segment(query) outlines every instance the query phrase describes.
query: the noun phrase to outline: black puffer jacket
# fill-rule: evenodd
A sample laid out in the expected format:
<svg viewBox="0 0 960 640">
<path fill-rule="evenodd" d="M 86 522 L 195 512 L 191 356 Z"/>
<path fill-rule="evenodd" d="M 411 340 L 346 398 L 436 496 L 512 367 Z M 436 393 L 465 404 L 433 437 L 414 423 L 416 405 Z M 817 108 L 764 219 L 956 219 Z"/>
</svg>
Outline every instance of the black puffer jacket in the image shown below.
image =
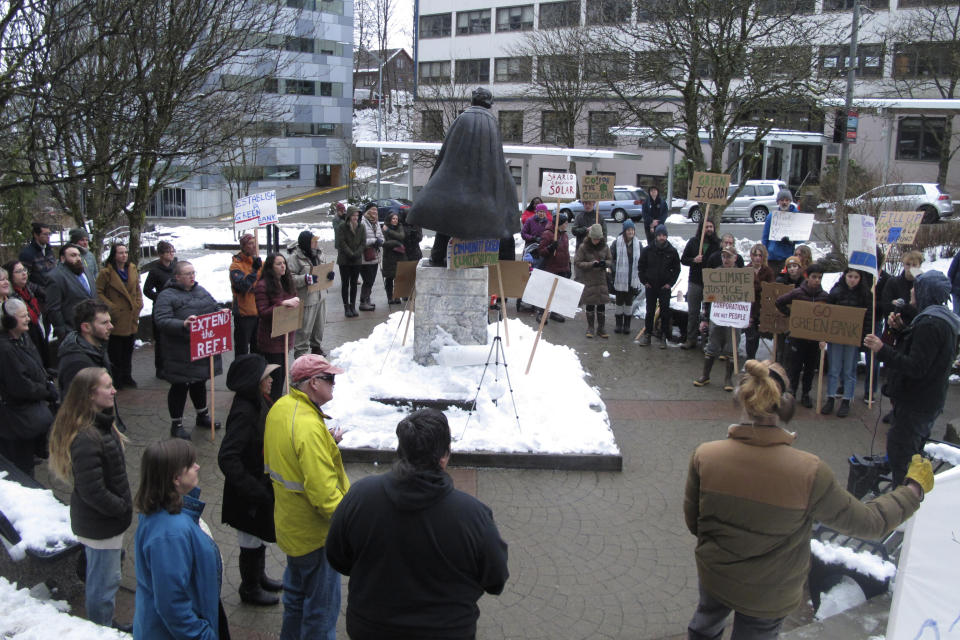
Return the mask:
<svg viewBox="0 0 960 640">
<path fill-rule="evenodd" d="M 78 433 L 71 445 L 70 450 L 74 481 L 74 489 L 71 496 L 70 511 L 72 530 L 76 535 L 97 540 L 111 538 L 124 532 L 132 522 L 132 499 L 126 472 L 124 452 L 120 439 L 113 429 L 113 415 L 109 413 L 98 413 L 95 417 L 94 424 Z"/>
<path fill-rule="evenodd" d="M 264 423 L 271 403 L 260 392 L 259 387 L 261 376 L 267 364 L 264 358 L 257 354 L 239 355 L 230 366 L 227 377 L 227 387 L 236 393 L 226 422 L 226 432 L 218 456 L 218 464 L 225 477 L 222 512 L 222 522 L 269 542 L 276 541 L 273 516 L 274 498 L 270 477 L 264 473 Z"/>
<path fill-rule="evenodd" d="M 681 269 L 681 265 L 678 252 L 669 242 L 665 242 L 663 246 L 658 246 L 655 242 L 652 246 L 645 248 L 642 252 L 638 264 L 638 269 L 640 280 L 644 285 L 648 285 L 654 289 L 659 289 L 666 285 L 672 286 L 677 282 Z"/>
<path fill-rule="evenodd" d="M 190 344 L 190 329 L 183 324 L 190 315 L 201 315 L 217 311 L 219 306 L 214 298 L 200 285 L 196 284 L 188 291 L 174 279 L 158 296 L 153 311 L 154 321 L 159 331 L 163 333 L 163 348 L 161 354 L 161 370 L 157 373 L 159 377 L 171 383 L 193 383 L 209 379 L 209 362 L 207 358 L 201 358 L 195 361 L 191 361 Z M 221 355 L 214 356 L 215 376 L 222 372 Z"/>
<path fill-rule="evenodd" d="M 53 419 L 48 403 L 57 401 L 59 396 L 55 385 L 49 381 L 40 356 L 32 342 L 24 336 L 14 340 L 8 332 L 4 331 L 0 333 L 0 416 L 0 438 L 11 440 L 25 440 L 45 434 Z"/>
<path fill-rule="evenodd" d="M 688 282 L 698 285 L 703 286 L 703 282 L 702 271 L 709 256 L 720 250 L 721 246 L 719 238 L 715 234 L 704 237 L 702 256 L 702 260 L 698 263 L 694 261 L 700 248 L 700 235 L 698 226 L 698 232 L 688 240 L 680 260 L 681 264 L 689 267 Z"/>
<path fill-rule="evenodd" d="M 78 331 L 72 331 L 62 340 L 58 349 L 58 380 L 61 396 L 65 395 L 70 383 L 79 371 L 88 367 L 103 367 L 110 373 L 111 365 L 107 351 L 104 347 L 98 348 L 82 338 Z"/>
</svg>

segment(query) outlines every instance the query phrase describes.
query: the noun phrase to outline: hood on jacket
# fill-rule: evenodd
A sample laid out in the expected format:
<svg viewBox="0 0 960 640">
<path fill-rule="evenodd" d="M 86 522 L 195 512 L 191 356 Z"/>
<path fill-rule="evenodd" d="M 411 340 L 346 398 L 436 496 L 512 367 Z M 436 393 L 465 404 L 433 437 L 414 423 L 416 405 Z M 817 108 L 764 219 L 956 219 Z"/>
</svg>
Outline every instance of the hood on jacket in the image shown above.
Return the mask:
<svg viewBox="0 0 960 640">
<path fill-rule="evenodd" d="M 314 236 L 310 230 L 303 230 L 298 237 L 297 244 L 299 248 L 308 258 L 313 256 L 312 241 Z"/>
<path fill-rule="evenodd" d="M 918 307 L 921 311 L 917 318 L 925 315 L 938 317 L 946 321 L 951 327 L 955 334 L 960 334 L 960 318 L 949 310 L 945 305 L 949 298 L 951 291 L 951 285 L 949 280 L 941 271 L 928 271 L 917 277 L 914 283 L 914 291 Z"/>
<path fill-rule="evenodd" d="M 386 476 L 384 491 L 392 503 L 401 511 L 419 511 L 430 507 L 438 502 L 454 490 L 452 480 L 447 473 L 434 471 L 417 471 L 411 474 L 402 474 L 395 470 Z"/>
<path fill-rule="evenodd" d="M 79 354 L 88 356 L 102 366 L 104 362 L 105 351 L 102 347 L 98 348 L 82 338 L 79 332 L 75 330 L 68 333 L 61 342 L 58 351 L 58 356 L 61 360 L 70 355 Z"/>
<path fill-rule="evenodd" d="M 260 382 L 266 374 L 270 373 L 266 368 L 276 369 L 279 365 L 269 365 L 263 355 L 250 353 L 237 356 L 229 367 L 226 380 L 226 386 L 230 390 L 243 395 L 258 395 L 258 391 Z"/>
</svg>

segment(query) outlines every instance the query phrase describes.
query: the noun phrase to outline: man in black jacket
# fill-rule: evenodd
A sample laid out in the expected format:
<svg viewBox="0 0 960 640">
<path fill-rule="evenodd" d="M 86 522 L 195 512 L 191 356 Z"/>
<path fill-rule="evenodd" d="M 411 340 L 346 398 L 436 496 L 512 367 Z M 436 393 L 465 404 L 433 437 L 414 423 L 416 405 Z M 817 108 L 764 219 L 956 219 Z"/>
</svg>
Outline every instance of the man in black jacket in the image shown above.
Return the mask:
<svg viewBox="0 0 960 640">
<path fill-rule="evenodd" d="M 79 371 L 88 367 L 101 367 L 111 371 L 111 365 L 106 347 L 113 327 L 107 305 L 89 298 L 77 304 L 75 311 L 75 319 L 78 329 L 69 333 L 61 340 L 58 352 L 58 380 L 61 397 L 65 396 L 71 382 Z"/>
<path fill-rule="evenodd" d="M 173 245 L 166 241 L 160 241 L 157 245 L 158 259 L 146 265 L 147 276 L 143 288 L 143 294 L 155 303 L 159 294 L 168 284 L 173 277 L 173 272 L 176 261 L 176 251 Z M 155 323 L 151 317 L 153 327 L 155 370 L 159 373 L 161 366 L 161 346 L 162 336 Z"/>
<path fill-rule="evenodd" d="M 687 339 L 681 346 L 682 349 L 692 349 L 696 347 L 700 321 L 701 307 L 703 299 L 703 279 L 702 272 L 706 259 L 714 253 L 720 251 L 721 245 L 716 233 L 714 222 L 708 219 L 703 221 L 700 225 L 706 225 L 703 241 L 702 250 L 700 242 L 702 226 L 698 226 L 696 234 L 688 240 L 680 260 L 681 264 L 689 267 L 687 296 L 686 296 L 688 308 Z"/>
<path fill-rule="evenodd" d="M 669 213 L 669 208 L 666 202 L 660 198 L 659 190 L 655 185 L 649 189 L 648 196 L 642 206 L 643 225 L 647 242 L 647 247 L 653 246 L 655 242 L 655 231 L 658 226 L 665 223 Z"/>
<path fill-rule="evenodd" d="M 917 277 L 911 290 L 911 304 L 920 311 L 907 327 L 898 313 L 891 314 L 888 323 L 895 328 L 903 329 L 903 335 L 896 349 L 884 344 L 876 334 L 866 335 L 864 345 L 875 352 L 888 370 L 888 379 L 883 392 L 894 401 L 892 425 L 887 435 L 887 453 L 896 486 L 902 483 L 913 454 L 920 453 L 936 419 L 943 410 L 950 372 L 957 353 L 960 319 L 944 306 L 949 299 L 951 288 L 950 281 L 941 271 L 929 271 Z"/>
<path fill-rule="evenodd" d="M 680 259 L 677 251 L 667 240 L 668 234 L 665 224 L 660 224 L 656 229 L 654 244 L 644 249 L 638 262 L 639 277 L 645 288 L 646 304 L 645 331 L 640 340 L 640 346 L 650 346 L 654 325 L 654 320 L 657 304 L 660 303 L 660 324 L 662 331 L 660 348 L 665 349 L 667 340 L 672 330 L 670 304 L 672 288 L 679 276 L 681 269 Z"/>
<path fill-rule="evenodd" d="M 41 287 L 45 287 L 48 282 L 48 275 L 57 265 L 57 260 L 53 250 L 50 245 L 51 228 L 47 223 L 33 222 L 32 227 L 32 241 L 23 248 L 19 255 L 19 260 L 29 271 L 29 281 Z"/>
<path fill-rule="evenodd" d="M 353 484 L 334 513 L 326 543 L 327 560 L 335 570 L 350 577 L 346 618 L 347 634 L 354 640 L 381 638 L 474 638 L 479 611 L 475 602 L 485 593 L 500 595 L 508 578 L 506 543 L 500 537 L 490 509 L 475 498 L 455 489 L 445 470 L 450 454 L 450 431 L 445 415 L 434 408 L 415 411 L 398 424 L 398 461 L 389 473 L 370 476 Z"/>
</svg>

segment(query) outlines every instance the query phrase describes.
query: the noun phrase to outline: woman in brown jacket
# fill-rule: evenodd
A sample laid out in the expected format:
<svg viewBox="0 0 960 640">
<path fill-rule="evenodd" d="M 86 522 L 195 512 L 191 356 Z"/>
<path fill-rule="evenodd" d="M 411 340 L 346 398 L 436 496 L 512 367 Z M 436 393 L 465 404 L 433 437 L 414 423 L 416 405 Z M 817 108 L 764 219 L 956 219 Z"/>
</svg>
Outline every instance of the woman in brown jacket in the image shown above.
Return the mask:
<svg viewBox="0 0 960 640">
<path fill-rule="evenodd" d="M 139 324 L 139 316 L 143 303 L 137 267 L 129 259 L 129 251 L 125 244 L 120 243 L 112 245 L 103 269 L 97 274 L 96 285 L 98 298 L 109 307 L 113 327 L 108 344 L 108 353 L 113 371 L 112 375 L 116 389 L 138 386 L 132 376 L 132 355 Z"/>
<path fill-rule="evenodd" d="M 607 269 L 611 261 L 611 252 L 605 241 L 601 225 L 595 224 L 589 228 L 588 239 L 580 245 L 576 251 L 574 262 L 576 269 L 576 280 L 584 285 L 580 303 L 585 306 L 587 323 L 586 338 L 593 338 L 595 329 L 594 318 L 596 316 L 596 335 L 601 338 L 608 338 L 605 328 L 605 304 L 610 300 L 606 277 Z"/>
</svg>

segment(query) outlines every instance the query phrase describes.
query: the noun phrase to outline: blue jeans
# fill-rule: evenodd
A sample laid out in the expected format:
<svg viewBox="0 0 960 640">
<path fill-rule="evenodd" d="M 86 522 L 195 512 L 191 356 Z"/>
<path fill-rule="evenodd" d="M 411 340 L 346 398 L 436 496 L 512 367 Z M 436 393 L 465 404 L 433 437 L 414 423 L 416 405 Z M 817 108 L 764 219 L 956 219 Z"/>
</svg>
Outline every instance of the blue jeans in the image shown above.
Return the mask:
<svg viewBox="0 0 960 640">
<path fill-rule="evenodd" d="M 335 640 L 337 619 L 340 611 L 341 599 L 341 575 L 330 567 L 322 547 L 305 555 L 296 557 L 287 556 L 287 565 L 283 578 L 283 603 L 284 609 L 280 640 Z"/>
<path fill-rule="evenodd" d="M 121 549 L 112 549 L 102 550 L 85 547 L 86 565 L 85 590 L 85 604 L 88 619 L 96 624 L 107 627 L 112 626 L 115 604 L 115 596 L 121 580 Z"/>
<path fill-rule="evenodd" d="M 857 363 L 859 359 L 859 346 L 831 343 L 828 346 L 828 360 L 827 397 L 837 397 L 838 384 L 842 377 L 843 385 L 843 399 L 852 400 L 855 392 L 857 372 Z"/>
<path fill-rule="evenodd" d="M 687 640 L 720 640 L 724 630 L 731 609 L 714 598 L 700 585 L 699 589 L 700 595 L 698 606 L 688 626 Z M 777 640 L 784 617 L 767 619 L 754 617 L 735 611 L 731 640 Z"/>
</svg>

